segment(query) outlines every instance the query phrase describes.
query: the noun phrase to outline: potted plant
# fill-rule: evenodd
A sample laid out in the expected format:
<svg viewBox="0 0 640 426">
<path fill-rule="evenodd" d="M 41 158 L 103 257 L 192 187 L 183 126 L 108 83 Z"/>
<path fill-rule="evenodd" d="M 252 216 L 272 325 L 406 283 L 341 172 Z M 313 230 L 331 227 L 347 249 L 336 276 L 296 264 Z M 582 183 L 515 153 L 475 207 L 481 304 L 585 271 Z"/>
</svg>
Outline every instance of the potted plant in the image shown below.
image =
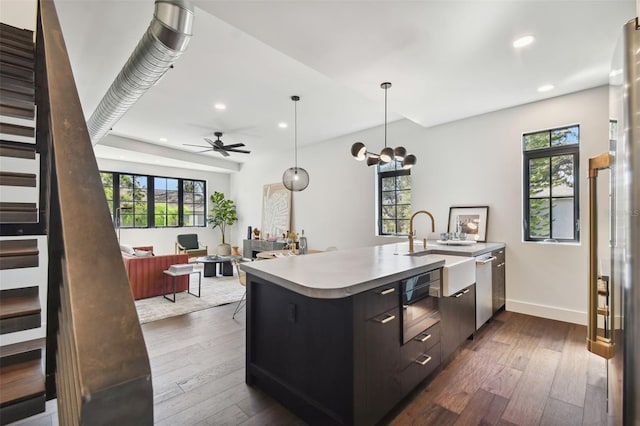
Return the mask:
<svg viewBox="0 0 640 426">
<path fill-rule="evenodd" d="M 223 193 L 215 191 L 210 197 L 211 204 L 210 213 L 207 220 L 212 226 L 212 229 L 220 228 L 222 237 L 222 242 L 218 247 L 216 253 L 220 255 L 230 255 L 231 251 L 230 245 L 226 243 L 225 236 L 226 227 L 231 226 L 238 220 L 235 203 L 231 200 L 226 199 Z"/>
</svg>

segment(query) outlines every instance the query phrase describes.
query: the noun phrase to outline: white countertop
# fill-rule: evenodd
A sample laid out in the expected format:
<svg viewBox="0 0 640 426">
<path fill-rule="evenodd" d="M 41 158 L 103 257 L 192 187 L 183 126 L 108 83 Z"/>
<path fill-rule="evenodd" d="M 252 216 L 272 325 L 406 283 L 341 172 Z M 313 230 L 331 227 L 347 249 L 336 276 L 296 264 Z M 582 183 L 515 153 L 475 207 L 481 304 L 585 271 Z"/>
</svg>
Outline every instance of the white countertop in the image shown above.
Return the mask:
<svg viewBox="0 0 640 426">
<path fill-rule="evenodd" d="M 240 268 L 246 272 L 306 296 L 316 298 L 341 298 L 349 296 L 443 266 L 445 257 L 438 255 L 408 256 L 397 254 L 396 244 L 335 251 L 242 263 Z"/>
<path fill-rule="evenodd" d="M 433 241 L 428 241 L 426 252 L 421 241 L 416 241 L 414 246 L 415 256 L 408 256 L 408 243 L 402 243 L 335 251 L 299 256 L 292 256 L 240 264 L 240 268 L 246 272 L 306 296 L 317 298 L 338 298 L 347 297 L 391 282 L 396 281 L 443 266 L 446 259 L 456 256 L 475 256 L 505 247 L 505 243 L 479 243 L 469 246 L 440 245 Z"/>
</svg>

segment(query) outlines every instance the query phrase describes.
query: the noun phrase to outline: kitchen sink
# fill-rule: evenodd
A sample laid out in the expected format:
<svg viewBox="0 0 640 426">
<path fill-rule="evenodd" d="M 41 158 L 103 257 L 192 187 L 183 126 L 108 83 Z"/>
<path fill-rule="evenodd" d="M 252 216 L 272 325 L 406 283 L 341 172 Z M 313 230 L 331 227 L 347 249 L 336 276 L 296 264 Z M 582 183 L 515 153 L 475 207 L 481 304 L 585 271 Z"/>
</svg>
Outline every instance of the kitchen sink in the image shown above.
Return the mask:
<svg viewBox="0 0 640 426">
<path fill-rule="evenodd" d="M 430 255 L 436 257 L 440 257 L 445 260 L 445 264 L 443 268 L 442 289 L 442 296 L 446 297 L 450 296 L 476 282 L 476 263 L 474 257 L 469 257 L 449 255 L 440 255 L 431 253 L 428 249 L 411 253 L 405 253 L 409 256 L 419 256 Z"/>
</svg>

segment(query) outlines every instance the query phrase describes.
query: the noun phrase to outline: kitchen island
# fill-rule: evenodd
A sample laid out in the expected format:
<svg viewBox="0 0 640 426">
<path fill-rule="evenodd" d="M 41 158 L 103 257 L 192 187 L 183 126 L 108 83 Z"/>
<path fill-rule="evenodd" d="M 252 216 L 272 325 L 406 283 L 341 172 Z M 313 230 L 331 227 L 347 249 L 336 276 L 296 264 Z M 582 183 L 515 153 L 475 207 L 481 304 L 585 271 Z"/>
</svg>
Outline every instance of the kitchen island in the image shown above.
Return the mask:
<svg viewBox="0 0 640 426">
<path fill-rule="evenodd" d="M 442 359 L 440 314 L 436 297 L 430 297 L 440 291 L 442 271 L 447 256 L 422 252 L 410 256 L 403 252 L 403 244 L 387 245 L 244 263 L 241 267 L 247 274 L 247 332 L 246 383 L 259 387 L 311 424 L 371 425 L 378 422 L 421 381 L 438 369 Z M 406 326 L 408 322 L 426 308 L 432 312 L 426 320 L 418 323 L 420 328 Z M 419 288 L 427 289 L 418 306 L 408 300 Z M 475 286 L 472 282 L 466 290 L 475 296 Z M 481 248 L 490 251 L 495 246 Z"/>
</svg>

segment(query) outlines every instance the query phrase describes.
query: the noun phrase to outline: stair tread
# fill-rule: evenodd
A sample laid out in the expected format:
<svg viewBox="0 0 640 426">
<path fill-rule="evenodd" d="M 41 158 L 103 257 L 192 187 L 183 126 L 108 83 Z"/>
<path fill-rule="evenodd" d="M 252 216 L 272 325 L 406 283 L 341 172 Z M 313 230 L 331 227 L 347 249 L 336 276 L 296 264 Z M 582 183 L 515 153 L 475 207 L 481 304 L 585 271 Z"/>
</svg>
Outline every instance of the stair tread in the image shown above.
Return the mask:
<svg viewBox="0 0 640 426">
<path fill-rule="evenodd" d="M 0 298 L 0 319 L 16 318 L 21 316 L 37 314 L 41 312 L 39 297 L 36 293 L 35 295 L 17 296 L 4 298 Z"/>
<path fill-rule="evenodd" d="M 35 93 L 34 85 L 33 81 L 24 80 L 14 76 L 3 76 L 0 79 L 0 88 L 12 90 L 21 93 L 25 94 L 34 95 Z"/>
<path fill-rule="evenodd" d="M 4 39 L 0 41 L 0 53 L 4 53 L 13 55 L 18 56 L 25 59 L 29 59 L 33 61 L 34 55 L 33 48 L 26 48 L 21 46 L 17 46 L 12 43 L 7 43 Z"/>
<path fill-rule="evenodd" d="M 33 255 L 38 255 L 39 251 L 37 245 L 37 240 L 3 240 L 0 246 L 0 257 L 18 256 Z"/>
<path fill-rule="evenodd" d="M 44 380 L 44 376 L 40 359 L 36 359 L 21 363 L 0 367 L 0 387 L 2 391 L 0 394 L 0 406 L 4 406 L 16 402 L 43 395 L 45 391 Z"/>
<path fill-rule="evenodd" d="M 19 135 L 30 137 L 34 137 L 35 130 L 33 127 L 14 124 L 6 123 L 0 123 L 0 132 L 8 134 Z"/>
</svg>

